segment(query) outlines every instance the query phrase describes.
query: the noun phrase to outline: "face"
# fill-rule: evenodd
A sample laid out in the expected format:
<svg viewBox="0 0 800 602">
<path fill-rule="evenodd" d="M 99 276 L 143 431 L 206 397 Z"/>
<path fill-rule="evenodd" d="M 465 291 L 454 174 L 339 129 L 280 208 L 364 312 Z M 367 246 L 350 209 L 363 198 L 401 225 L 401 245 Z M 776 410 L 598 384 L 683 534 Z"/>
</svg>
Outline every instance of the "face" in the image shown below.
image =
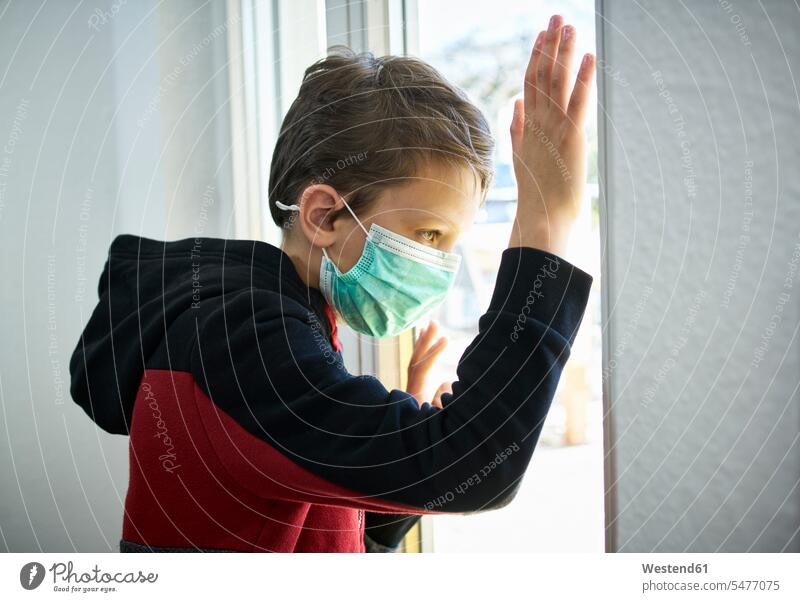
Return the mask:
<svg viewBox="0 0 800 602">
<path fill-rule="evenodd" d="M 359 218 L 367 232 L 373 223 L 422 244 L 446 252 L 452 251 L 459 236 L 472 225 L 481 202 L 480 186 L 477 178 L 467 166 L 439 166 L 429 165 L 424 171 L 413 178 L 409 178 L 406 184 L 391 187 L 383 191 L 376 201 L 360 212 Z M 357 223 L 346 210 L 330 226 L 330 243 L 325 247 L 328 255 L 340 271 L 345 272 L 355 265 L 363 250 L 366 236 Z"/>
</svg>

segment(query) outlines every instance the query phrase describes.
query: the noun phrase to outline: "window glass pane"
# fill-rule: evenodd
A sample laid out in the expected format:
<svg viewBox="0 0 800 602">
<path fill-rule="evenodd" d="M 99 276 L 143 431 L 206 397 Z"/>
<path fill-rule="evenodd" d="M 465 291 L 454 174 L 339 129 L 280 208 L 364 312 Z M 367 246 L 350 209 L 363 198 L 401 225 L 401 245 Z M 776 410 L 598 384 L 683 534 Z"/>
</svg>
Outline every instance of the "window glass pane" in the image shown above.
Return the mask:
<svg viewBox="0 0 800 602">
<path fill-rule="evenodd" d="M 595 281 L 586 315 L 528 472 L 514 502 L 502 510 L 477 515 L 433 518 L 435 551 L 602 551 L 604 545 L 600 309 L 600 256 L 598 208 L 596 114 L 590 110 L 587 127 L 589 138 L 589 169 L 584 212 L 573 233 L 568 259 L 594 276 Z M 435 317 L 451 343 L 430 382 L 431 394 L 441 382 L 454 380 L 457 361 L 477 332 L 477 320 L 489 304 L 502 251 L 506 248 L 516 208 L 516 190 L 508 131 L 514 98 L 521 96 L 524 72 L 536 34 L 547 25 L 550 15 L 558 13 L 578 29 L 576 57 L 594 51 L 594 2 L 507 0 L 501 6 L 477 0 L 455 3 L 445 0 L 428 0 L 419 3 L 419 54 L 467 92 L 471 99 L 483 110 L 497 139 L 496 180 L 475 225 L 458 244 L 465 259 L 455 289 Z"/>
</svg>

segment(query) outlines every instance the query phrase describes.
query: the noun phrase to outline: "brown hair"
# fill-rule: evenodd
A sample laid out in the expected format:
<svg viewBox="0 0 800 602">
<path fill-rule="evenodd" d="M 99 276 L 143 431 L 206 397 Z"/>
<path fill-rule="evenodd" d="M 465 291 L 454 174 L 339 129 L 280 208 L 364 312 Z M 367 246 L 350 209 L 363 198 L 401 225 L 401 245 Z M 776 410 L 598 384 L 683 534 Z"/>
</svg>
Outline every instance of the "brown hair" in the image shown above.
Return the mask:
<svg viewBox="0 0 800 602">
<path fill-rule="evenodd" d="M 492 157 L 494 141 L 485 118 L 460 89 L 446 81 L 438 71 L 421 59 L 399 56 L 374 57 L 371 53 L 356 53 L 345 47 L 333 47 L 327 57 L 313 64 L 306 70 L 298 95 L 285 116 L 273 154 L 269 184 L 269 205 L 272 218 L 281 228 L 290 222 L 291 214 L 276 207 L 275 202 L 294 204 L 305 187 L 314 183 L 328 183 L 341 194 L 356 213 L 375 199 L 382 189 L 403 184 L 405 179 L 419 173 L 423 165 L 432 161 L 471 167 L 476 174 L 484 197 L 493 177 Z"/>
</svg>

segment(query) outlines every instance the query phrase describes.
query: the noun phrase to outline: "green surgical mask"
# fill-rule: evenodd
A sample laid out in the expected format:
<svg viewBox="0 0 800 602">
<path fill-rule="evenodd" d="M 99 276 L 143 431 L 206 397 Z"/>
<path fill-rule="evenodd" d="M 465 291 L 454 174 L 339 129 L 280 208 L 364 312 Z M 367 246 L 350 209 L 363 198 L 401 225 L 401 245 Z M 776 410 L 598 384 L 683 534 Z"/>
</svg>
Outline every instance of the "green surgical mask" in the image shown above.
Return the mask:
<svg viewBox="0 0 800 602">
<path fill-rule="evenodd" d="M 344 274 L 335 266 L 324 249 L 320 269 L 320 288 L 326 300 L 353 330 L 376 337 L 394 336 L 405 330 L 442 303 L 453 284 L 461 259 L 460 255 L 437 250 L 395 233 L 373 223 L 368 231 L 343 199 L 344 204 L 366 235 L 366 241 L 360 259 Z M 287 205 L 277 202 L 279 209 L 299 210 L 298 205 Z"/>
</svg>

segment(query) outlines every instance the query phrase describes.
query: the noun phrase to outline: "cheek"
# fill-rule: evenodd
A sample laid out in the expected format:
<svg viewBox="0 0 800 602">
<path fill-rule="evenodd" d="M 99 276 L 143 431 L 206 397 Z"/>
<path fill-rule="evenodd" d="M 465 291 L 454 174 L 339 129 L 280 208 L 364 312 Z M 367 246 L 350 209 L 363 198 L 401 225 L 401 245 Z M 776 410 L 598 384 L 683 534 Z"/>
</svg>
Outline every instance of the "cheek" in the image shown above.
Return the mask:
<svg viewBox="0 0 800 602">
<path fill-rule="evenodd" d="M 336 250 L 334 254 L 328 253 L 335 264 L 341 272 L 347 272 L 357 263 L 363 252 L 365 240 L 365 234 L 357 227 L 346 233 L 342 241 L 336 246 Z"/>
</svg>

